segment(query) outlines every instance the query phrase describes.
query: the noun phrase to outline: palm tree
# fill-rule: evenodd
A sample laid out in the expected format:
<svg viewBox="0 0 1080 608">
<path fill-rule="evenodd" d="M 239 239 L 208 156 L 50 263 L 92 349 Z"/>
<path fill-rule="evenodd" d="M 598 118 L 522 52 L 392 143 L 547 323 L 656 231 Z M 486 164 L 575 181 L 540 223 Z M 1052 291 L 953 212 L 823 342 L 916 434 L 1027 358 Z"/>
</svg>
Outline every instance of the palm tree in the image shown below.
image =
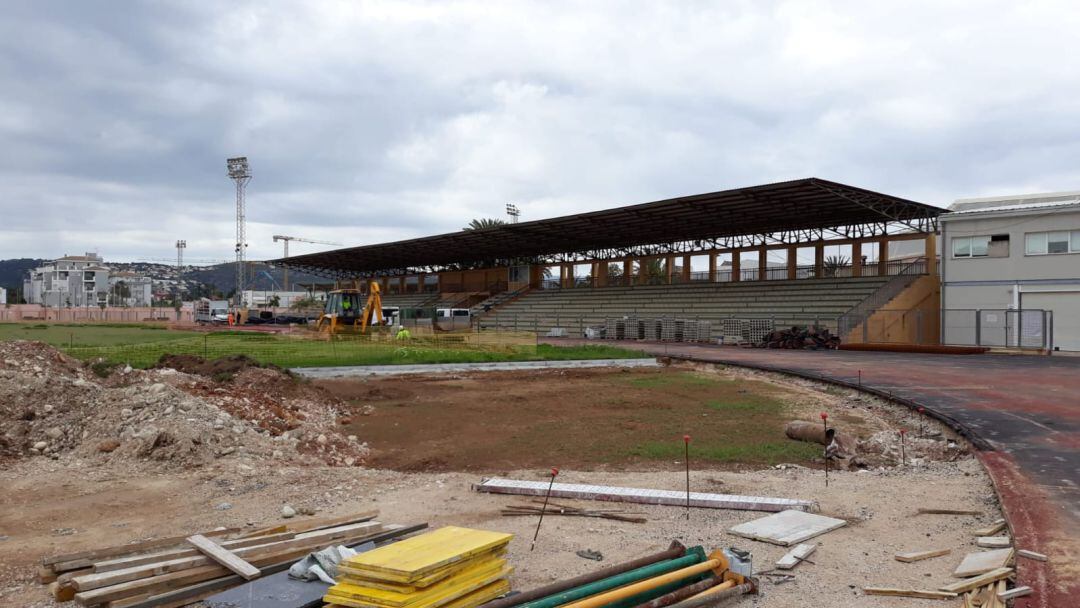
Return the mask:
<svg viewBox="0 0 1080 608">
<path fill-rule="evenodd" d="M 462 229 L 466 231 L 481 230 L 497 227 L 507 223 L 503 220 L 495 218 L 481 218 L 471 220 L 467 226 Z"/>
</svg>

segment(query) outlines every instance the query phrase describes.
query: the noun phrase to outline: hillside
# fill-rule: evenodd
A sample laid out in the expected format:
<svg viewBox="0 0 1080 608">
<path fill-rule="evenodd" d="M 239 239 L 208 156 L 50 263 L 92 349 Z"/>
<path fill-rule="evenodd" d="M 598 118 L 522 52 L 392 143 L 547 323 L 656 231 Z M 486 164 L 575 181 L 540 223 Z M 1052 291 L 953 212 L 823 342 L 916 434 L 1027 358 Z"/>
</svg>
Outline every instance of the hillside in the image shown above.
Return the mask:
<svg viewBox="0 0 1080 608">
<path fill-rule="evenodd" d="M 46 260 L 30 258 L 18 258 L 16 259 L 0 260 L 0 286 L 5 288 L 12 292 L 22 287 L 24 277 L 27 271 L 43 264 Z"/>
</svg>

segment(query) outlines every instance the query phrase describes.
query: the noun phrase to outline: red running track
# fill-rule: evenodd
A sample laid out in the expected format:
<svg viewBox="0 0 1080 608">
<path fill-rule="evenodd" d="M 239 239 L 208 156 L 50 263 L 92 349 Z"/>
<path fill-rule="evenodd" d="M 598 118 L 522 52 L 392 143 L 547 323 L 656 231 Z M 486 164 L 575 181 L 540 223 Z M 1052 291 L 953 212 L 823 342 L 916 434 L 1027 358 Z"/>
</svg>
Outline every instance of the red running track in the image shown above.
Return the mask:
<svg viewBox="0 0 1080 608">
<path fill-rule="evenodd" d="M 1019 608 L 1060 608 L 1080 605 L 1080 361 L 1080 357 L 999 355 L 950 355 L 857 351 L 797 351 L 629 341 L 607 341 L 603 343 L 639 350 L 655 355 L 765 369 L 854 386 L 861 382 L 862 389 L 897 400 L 912 407 L 920 406 L 973 441 L 979 449 L 978 455 L 995 484 L 1017 546 L 1051 556 L 1048 564 L 1017 557 L 1018 580 L 1036 590 L 1034 594 L 1016 601 Z M 552 344 L 587 343 L 583 340 L 555 339 Z"/>
</svg>

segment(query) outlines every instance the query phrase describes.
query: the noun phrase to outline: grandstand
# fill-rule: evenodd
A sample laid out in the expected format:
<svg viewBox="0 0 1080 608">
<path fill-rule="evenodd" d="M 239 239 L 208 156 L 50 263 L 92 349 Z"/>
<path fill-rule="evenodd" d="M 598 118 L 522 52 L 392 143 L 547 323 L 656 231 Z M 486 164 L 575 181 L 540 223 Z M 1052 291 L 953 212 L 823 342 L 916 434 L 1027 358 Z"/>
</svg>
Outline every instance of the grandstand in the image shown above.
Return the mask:
<svg viewBox="0 0 1080 608">
<path fill-rule="evenodd" d="M 404 308 L 471 307 L 479 329 L 512 328 L 579 335 L 588 326 L 599 326 L 615 316 L 712 321 L 712 338 L 720 334 L 723 319 L 768 319 L 778 326 L 816 324 L 842 329 L 848 339 L 866 338 L 878 311 L 897 306 L 918 307 L 924 329 L 923 313 L 938 314 L 936 234 L 939 208 L 818 178 L 807 179 L 708 193 L 581 214 L 292 257 L 272 262 L 341 281 L 377 280 L 383 285 L 384 303 Z M 897 332 L 891 325 L 908 323 L 902 311 L 872 325 L 875 332 Z M 934 281 L 917 281 L 919 276 L 935 276 Z"/>
</svg>

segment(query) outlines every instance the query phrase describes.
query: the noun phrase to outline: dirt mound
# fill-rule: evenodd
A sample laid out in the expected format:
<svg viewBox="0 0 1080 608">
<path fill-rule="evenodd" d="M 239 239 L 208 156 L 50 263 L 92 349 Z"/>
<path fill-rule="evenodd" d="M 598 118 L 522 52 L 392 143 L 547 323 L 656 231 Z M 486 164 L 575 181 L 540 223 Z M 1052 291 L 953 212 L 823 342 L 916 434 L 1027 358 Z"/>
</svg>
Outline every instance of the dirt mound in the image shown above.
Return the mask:
<svg viewBox="0 0 1080 608">
<path fill-rule="evenodd" d="M 153 367 L 153 369 L 172 369 L 189 374 L 198 375 L 221 380 L 228 380 L 246 369 L 268 367 L 279 370 L 276 366 L 264 365 L 245 355 L 232 355 L 210 360 L 194 355 L 180 354 L 164 354 Z"/>
<path fill-rule="evenodd" d="M 280 371 L 233 361 L 236 376 L 228 384 L 166 367 L 143 371 L 124 366 L 113 368 L 106 378 L 100 368 L 67 357 L 46 344 L 32 342 L 0 342 L 0 456 L 11 458 L 41 455 L 56 459 L 71 457 L 113 462 L 126 461 L 159 462 L 164 468 L 198 466 L 236 453 L 301 463 L 353 466 L 362 462 L 368 448 L 354 437 L 338 433 L 339 420 L 345 408 L 340 401 Z"/>
</svg>

